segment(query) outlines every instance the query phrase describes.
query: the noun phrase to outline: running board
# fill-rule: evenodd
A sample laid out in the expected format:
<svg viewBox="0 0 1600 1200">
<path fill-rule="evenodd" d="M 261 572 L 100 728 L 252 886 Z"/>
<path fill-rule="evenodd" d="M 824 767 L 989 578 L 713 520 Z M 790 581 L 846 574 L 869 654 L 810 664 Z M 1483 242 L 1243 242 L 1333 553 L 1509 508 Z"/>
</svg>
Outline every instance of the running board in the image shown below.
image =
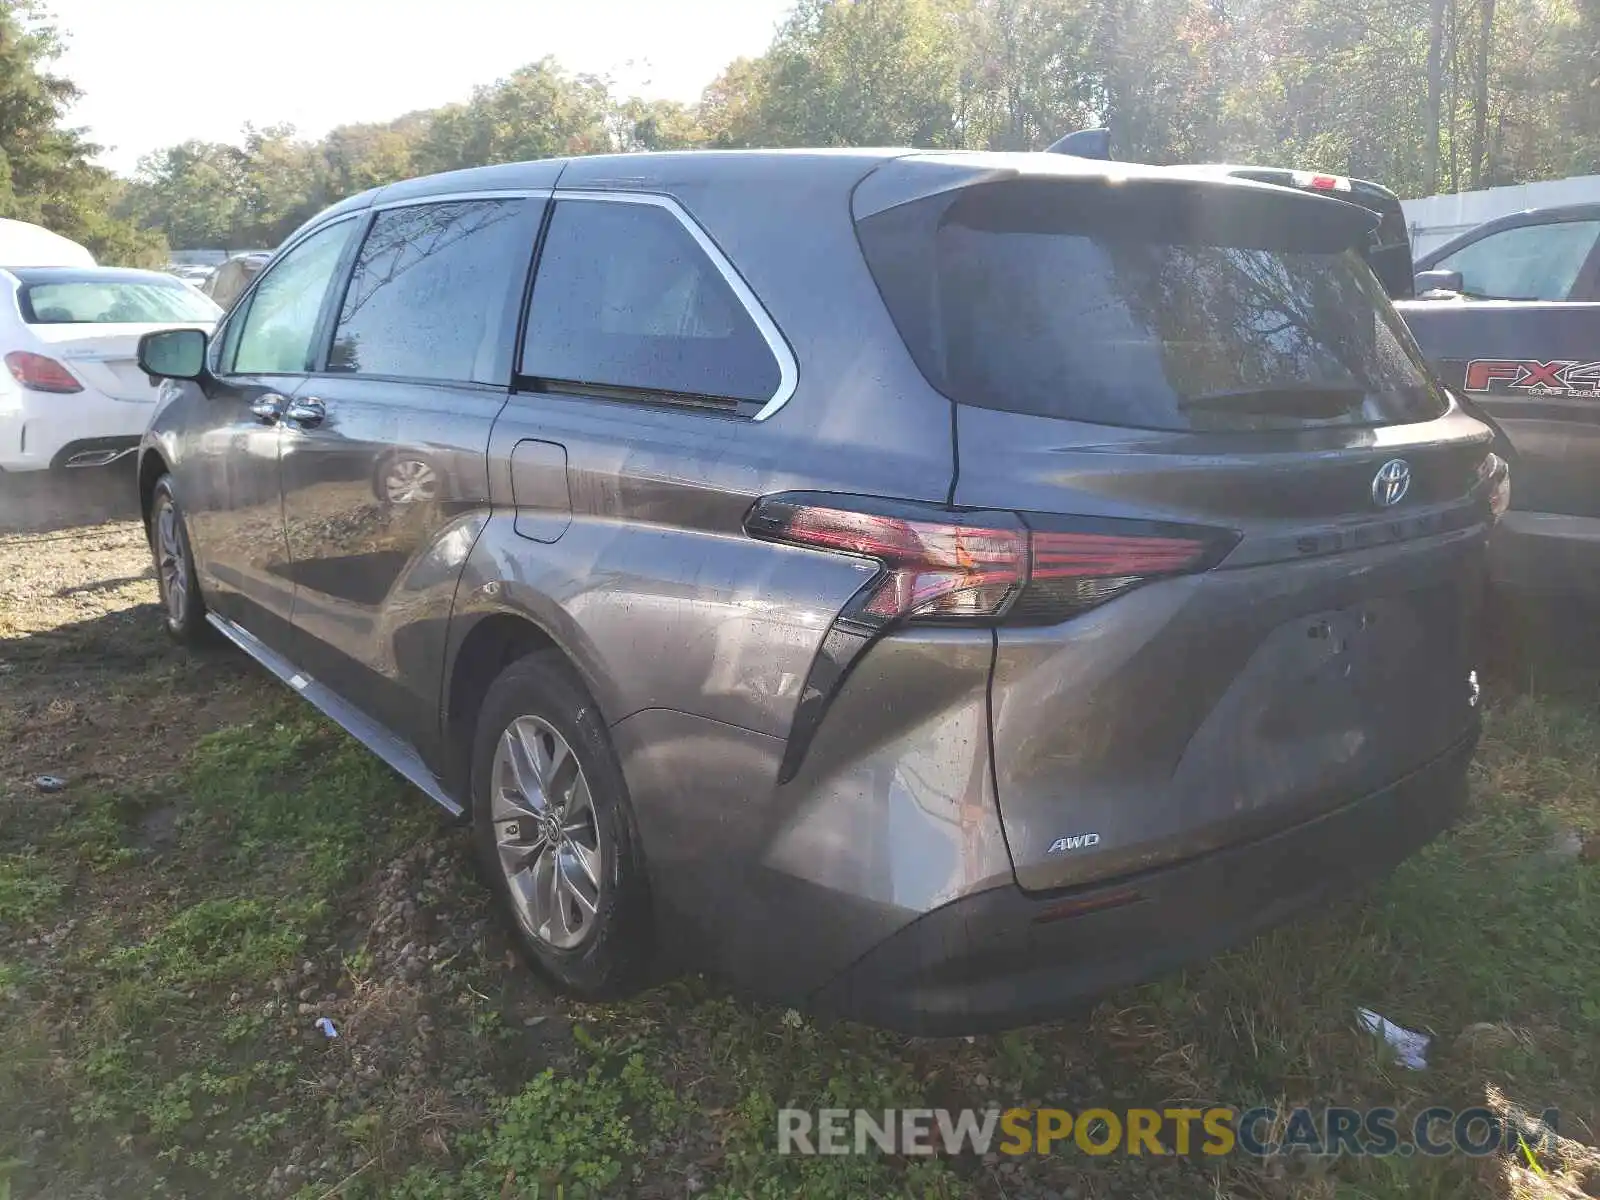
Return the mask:
<svg viewBox="0 0 1600 1200">
<path fill-rule="evenodd" d="M 297 669 L 294 665 L 237 624 L 208 611 L 206 620 L 232 643 L 263 666 L 455 818 L 464 816 L 464 808 L 452 798 L 413 748 L 322 684 Z"/>
</svg>

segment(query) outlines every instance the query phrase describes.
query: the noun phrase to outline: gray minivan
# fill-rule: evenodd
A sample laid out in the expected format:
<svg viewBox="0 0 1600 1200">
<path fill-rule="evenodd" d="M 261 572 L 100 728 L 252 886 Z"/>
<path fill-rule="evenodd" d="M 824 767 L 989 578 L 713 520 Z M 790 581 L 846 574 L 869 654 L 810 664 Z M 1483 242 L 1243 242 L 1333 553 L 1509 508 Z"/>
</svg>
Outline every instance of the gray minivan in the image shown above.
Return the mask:
<svg viewBox="0 0 1600 1200">
<path fill-rule="evenodd" d="M 764 995 L 915 1032 L 963 1032 L 1023 1023 L 1219 947 L 1394 864 L 1451 821 L 1478 733 L 1475 629 L 1486 538 L 1508 486 L 1485 429 L 1431 375 L 1361 254 L 1374 216 L 1306 193 L 1202 173 L 1029 154 L 844 150 L 676 153 L 526 162 L 403 182 L 339 203 L 289 239 L 211 337 L 183 330 L 146 338 L 140 362 L 171 386 L 143 444 L 139 479 L 169 632 L 184 640 L 219 631 L 473 828 L 487 878 L 529 957 L 575 995 L 616 996 L 672 963 L 706 967 Z M 425 465 L 434 487 L 390 488 L 394 461 Z"/>
</svg>

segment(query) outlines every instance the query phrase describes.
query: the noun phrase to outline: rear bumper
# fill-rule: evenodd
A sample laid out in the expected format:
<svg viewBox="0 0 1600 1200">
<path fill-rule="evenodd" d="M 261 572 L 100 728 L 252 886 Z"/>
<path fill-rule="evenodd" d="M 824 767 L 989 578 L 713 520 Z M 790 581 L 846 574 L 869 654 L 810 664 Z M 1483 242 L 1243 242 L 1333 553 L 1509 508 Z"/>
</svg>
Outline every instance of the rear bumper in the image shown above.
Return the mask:
<svg viewBox="0 0 1600 1200">
<path fill-rule="evenodd" d="M 72 468 L 99 467 L 108 466 L 117 461 L 124 459 L 138 449 L 141 439 L 138 435 L 123 435 L 77 439 L 61 447 L 51 459 L 50 468 L 56 470 Z"/>
<path fill-rule="evenodd" d="M 117 401 L 86 393 L 72 396 L 24 397 L 20 407 L 0 411 L 0 471 L 17 472 L 64 467 L 76 453 L 111 448 L 123 453 L 137 448 L 152 413 L 152 404 Z M 41 412 L 43 401 L 57 402 L 51 412 Z M 70 408 L 58 402 L 65 400 L 73 402 Z"/>
<path fill-rule="evenodd" d="M 942 1036 L 1008 1028 L 1061 1016 L 1083 1001 L 1218 951 L 1342 891 L 1384 874 L 1452 824 L 1466 794 L 1466 770 L 1479 736 L 1475 725 L 1471 733 L 1438 758 L 1387 788 L 1271 836 L 1143 874 L 1043 897 L 1009 886 L 978 893 L 931 912 L 879 945 L 815 996 L 818 1009 L 917 1035 Z"/>
<path fill-rule="evenodd" d="M 1600 598 L 1600 518 L 1512 510 L 1505 514 L 1490 540 L 1490 580 L 1497 589 L 1539 595 L 1585 594 Z"/>
</svg>

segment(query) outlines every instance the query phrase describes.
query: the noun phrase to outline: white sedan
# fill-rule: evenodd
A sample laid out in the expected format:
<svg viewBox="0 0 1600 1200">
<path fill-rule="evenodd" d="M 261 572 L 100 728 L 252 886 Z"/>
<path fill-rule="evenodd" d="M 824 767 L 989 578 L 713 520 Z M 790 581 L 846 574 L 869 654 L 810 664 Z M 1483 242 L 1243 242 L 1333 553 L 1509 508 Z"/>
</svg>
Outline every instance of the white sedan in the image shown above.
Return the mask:
<svg viewBox="0 0 1600 1200">
<path fill-rule="evenodd" d="M 7 370 L 0 372 L 0 471 L 11 472 L 50 468 L 103 466 L 135 450 L 155 406 L 159 388 L 136 364 L 137 345 L 143 333 L 173 327 L 213 328 L 222 310 L 198 290 L 166 273 L 102 267 L 0 267 L 0 354 Z"/>
</svg>

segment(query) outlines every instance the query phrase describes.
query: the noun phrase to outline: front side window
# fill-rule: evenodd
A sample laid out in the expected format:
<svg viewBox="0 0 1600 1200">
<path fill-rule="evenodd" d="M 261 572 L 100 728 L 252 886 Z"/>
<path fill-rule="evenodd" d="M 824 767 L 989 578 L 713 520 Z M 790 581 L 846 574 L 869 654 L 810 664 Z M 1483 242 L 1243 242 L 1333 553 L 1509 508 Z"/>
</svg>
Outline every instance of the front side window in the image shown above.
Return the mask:
<svg viewBox="0 0 1600 1200">
<path fill-rule="evenodd" d="M 782 376 L 777 360 L 745 306 L 693 236 L 671 212 L 654 204 L 569 200 L 556 204 L 534 285 L 521 367 L 524 376 L 570 384 L 762 403 L 774 396 Z"/>
<path fill-rule="evenodd" d="M 262 279 L 250 299 L 234 352 L 233 371 L 243 374 L 292 374 L 308 371 L 317 323 L 325 297 L 356 222 L 346 219 L 316 232 L 299 243 Z"/>
<path fill-rule="evenodd" d="M 1492 299 L 1557 301 L 1568 300 L 1575 282 L 1600 233 L 1600 221 L 1572 221 L 1515 227 L 1490 234 L 1460 249 L 1436 263 L 1433 269 L 1460 272 L 1464 295 Z"/>
<path fill-rule="evenodd" d="M 471 200 L 420 205 L 378 212 L 362 248 L 343 301 L 328 362 L 327 371 L 424 379 L 501 383 L 501 330 L 510 288 L 522 286 L 531 249 L 531 231 L 520 217 L 527 211 L 522 200 Z"/>
</svg>

